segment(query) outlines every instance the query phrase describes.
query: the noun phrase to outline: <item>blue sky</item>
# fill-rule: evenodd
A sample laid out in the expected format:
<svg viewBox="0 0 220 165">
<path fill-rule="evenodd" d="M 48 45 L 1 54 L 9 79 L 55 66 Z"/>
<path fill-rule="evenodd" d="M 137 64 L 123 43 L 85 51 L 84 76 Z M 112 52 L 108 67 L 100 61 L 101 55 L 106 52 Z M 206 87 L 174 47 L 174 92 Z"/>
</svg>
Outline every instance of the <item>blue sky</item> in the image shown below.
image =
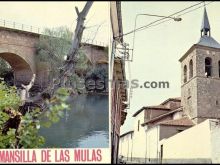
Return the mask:
<svg viewBox="0 0 220 165">
<path fill-rule="evenodd" d="M 197 43 L 200 38 L 200 31 L 203 14 L 203 7 L 181 16 L 182 20 L 181 22 L 176 22 L 172 20 L 136 33 L 134 49 L 134 60 L 130 63 L 131 73 L 131 79 L 137 79 L 141 82 L 148 81 L 167 81 L 171 84 L 169 89 L 133 89 L 132 97 L 130 102 L 131 106 L 128 110 L 128 115 L 124 125 L 122 126 L 121 133 L 128 131 L 133 129 L 133 120 L 132 115 L 143 106 L 157 105 L 159 104 L 168 98 L 173 97 L 180 97 L 181 93 L 181 66 L 179 60 L 182 55 L 194 44 Z M 136 14 L 141 14 L 141 13 L 167 16 L 199 2 L 156 2 L 150 1 L 152 2 L 122 2 L 122 9 L 123 31 L 125 33 L 134 29 L 135 18 Z M 220 18 L 219 16 L 220 2 L 213 2 L 206 6 L 206 7 L 211 28 L 211 36 L 215 39 L 220 42 Z M 143 16 L 139 16 L 137 20 L 137 27 L 149 24 L 149 23 L 158 19 L 157 17 Z M 124 41 L 130 44 L 130 48 L 132 48 L 132 44 L 133 34 L 124 36 Z M 126 64 L 127 78 L 129 78 L 128 68 Z"/>
</svg>

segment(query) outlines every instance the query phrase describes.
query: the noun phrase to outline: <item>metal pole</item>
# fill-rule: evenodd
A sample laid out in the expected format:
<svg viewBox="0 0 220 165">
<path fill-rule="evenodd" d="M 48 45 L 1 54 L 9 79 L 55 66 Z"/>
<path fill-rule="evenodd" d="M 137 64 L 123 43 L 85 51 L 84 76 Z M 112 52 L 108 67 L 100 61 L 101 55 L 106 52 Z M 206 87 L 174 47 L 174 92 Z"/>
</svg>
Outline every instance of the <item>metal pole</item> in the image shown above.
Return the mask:
<svg viewBox="0 0 220 165">
<path fill-rule="evenodd" d="M 136 15 L 135 20 L 135 22 L 133 34 L 132 48 L 132 52 L 131 61 L 133 61 L 133 55 L 134 49 L 135 37 L 135 33 L 136 29 L 135 31 L 136 27 L 137 18 L 139 15 L 140 14 Z"/>
</svg>

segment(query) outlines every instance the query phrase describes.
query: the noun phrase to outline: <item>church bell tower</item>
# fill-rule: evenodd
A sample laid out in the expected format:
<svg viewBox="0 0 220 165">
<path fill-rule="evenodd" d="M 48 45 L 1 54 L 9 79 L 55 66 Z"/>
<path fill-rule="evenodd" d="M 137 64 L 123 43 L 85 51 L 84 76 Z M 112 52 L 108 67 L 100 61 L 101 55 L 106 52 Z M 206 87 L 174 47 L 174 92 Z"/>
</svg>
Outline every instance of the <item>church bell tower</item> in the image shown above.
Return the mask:
<svg viewBox="0 0 220 165">
<path fill-rule="evenodd" d="M 201 32 L 201 36 L 199 40 L 196 44 L 192 45 L 190 49 L 180 58 L 181 66 L 181 105 L 182 103 L 184 113 L 190 117 L 195 123 L 199 123 L 209 118 L 220 118 L 220 45 L 215 39 L 211 37 L 211 30 L 207 13 L 205 6 L 203 15 L 202 24 L 200 32 Z"/>
</svg>

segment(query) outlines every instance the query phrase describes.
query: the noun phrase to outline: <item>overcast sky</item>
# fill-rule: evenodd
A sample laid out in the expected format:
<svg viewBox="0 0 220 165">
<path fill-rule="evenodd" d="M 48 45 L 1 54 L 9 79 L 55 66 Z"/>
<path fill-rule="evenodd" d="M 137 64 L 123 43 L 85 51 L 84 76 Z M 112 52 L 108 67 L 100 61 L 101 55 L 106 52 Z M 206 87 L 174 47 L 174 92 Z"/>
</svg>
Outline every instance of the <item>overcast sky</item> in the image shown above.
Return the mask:
<svg viewBox="0 0 220 165">
<path fill-rule="evenodd" d="M 121 132 L 122 133 L 133 129 L 133 120 L 132 115 L 143 106 L 157 105 L 161 103 L 165 100 L 171 97 L 180 97 L 181 93 L 180 83 L 181 79 L 181 66 L 179 60 L 182 55 L 194 44 L 197 43 L 200 38 L 200 31 L 203 13 L 203 7 L 201 8 L 181 16 L 182 20 L 181 22 L 168 21 L 168 22 L 152 27 L 136 33 L 134 52 L 134 60 L 131 64 L 131 79 L 137 79 L 141 82 L 148 81 L 167 81 L 171 84 L 169 89 L 143 89 L 138 88 L 133 90 L 133 95 L 131 99 L 131 106 L 128 110 L 128 115 Z M 167 16 L 199 2 L 154 2 L 122 2 L 122 9 L 123 31 L 125 33 L 134 29 L 135 18 L 136 14 L 144 13 Z M 213 2 L 206 7 L 211 28 L 211 34 L 213 38 L 220 42 L 220 18 L 219 14 L 220 4 L 219 2 Z M 148 24 L 158 19 L 157 17 L 143 16 L 139 16 L 137 20 L 137 27 Z M 130 48 L 132 48 L 132 42 L 133 34 L 124 36 L 124 41 L 130 44 Z M 128 70 L 126 74 L 128 79 Z"/>
<path fill-rule="evenodd" d="M 4 21 L 4 19 L 38 27 L 42 29 L 45 27 L 51 28 L 55 27 L 64 26 L 70 27 L 73 32 L 75 28 L 76 18 L 77 18 L 75 10 L 75 6 L 78 6 L 79 10 L 81 11 L 85 4 L 85 2 L 56 2 L 42 2 L 44 1 L 36 2 L 8 2 L 0 2 L 0 19 Z M 95 39 L 98 42 L 103 42 L 108 43 L 108 37 L 107 35 L 109 31 L 109 7 L 108 2 L 94 2 L 89 12 L 86 20 L 87 22 L 86 27 L 94 26 L 85 30 L 83 37 L 91 39 L 94 37 L 98 26 L 93 25 L 103 25 L 99 29 Z"/>
</svg>

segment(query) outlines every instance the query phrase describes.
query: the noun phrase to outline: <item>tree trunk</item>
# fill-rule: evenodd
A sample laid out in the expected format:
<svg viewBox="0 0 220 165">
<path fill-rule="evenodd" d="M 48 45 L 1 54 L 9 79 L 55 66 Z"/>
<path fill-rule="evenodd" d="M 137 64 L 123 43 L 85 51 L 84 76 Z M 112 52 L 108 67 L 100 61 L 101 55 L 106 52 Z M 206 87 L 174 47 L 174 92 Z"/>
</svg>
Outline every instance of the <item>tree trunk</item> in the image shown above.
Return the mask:
<svg viewBox="0 0 220 165">
<path fill-rule="evenodd" d="M 14 118 L 9 118 L 4 125 L 3 134 L 6 134 L 10 127 L 11 128 L 15 128 L 16 130 L 16 146 L 17 148 L 19 143 L 19 139 L 17 136 L 17 131 L 19 128 L 21 119 L 21 115 L 25 115 L 25 114 L 29 108 L 30 107 L 32 106 L 41 108 L 43 111 L 45 108 L 45 99 L 47 99 L 51 98 L 54 93 L 59 87 L 64 86 L 65 86 L 66 81 L 71 74 L 74 74 L 74 64 L 76 63 L 75 58 L 76 55 L 80 46 L 81 40 L 83 34 L 84 26 L 84 22 L 87 15 L 93 3 L 92 1 L 87 1 L 87 2 L 84 8 L 81 12 L 79 12 L 77 7 L 76 6 L 76 11 L 78 16 L 77 25 L 75 30 L 75 34 L 72 42 L 72 46 L 68 54 L 67 59 L 64 64 L 64 66 L 60 72 L 60 76 L 56 78 L 60 82 L 56 84 L 53 84 L 37 96 L 33 98 L 28 97 L 30 98 L 27 99 L 28 95 L 28 93 L 33 84 L 35 79 L 35 75 L 34 74 L 31 81 L 28 86 L 22 85 L 26 93 L 25 92 L 24 101 L 25 101 L 23 105 L 19 107 L 19 112 L 22 112 L 22 114 L 18 113 Z"/>
<path fill-rule="evenodd" d="M 22 102 L 22 105 L 29 99 L 30 95 L 29 96 L 29 91 L 34 84 L 35 79 L 36 75 L 34 73 L 32 77 L 32 78 L 29 84 L 27 85 L 21 84 L 21 85 L 23 88 L 20 93 L 20 97 Z"/>
<path fill-rule="evenodd" d="M 46 99 L 51 98 L 54 94 L 55 91 L 60 87 L 65 87 L 66 82 L 69 77 L 73 74 L 75 73 L 74 66 L 76 62 L 76 58 L 75 60 L 76 54 L 77 54 L 80 47 L 82 37 L 84 29 L 85 29 L 84 24 L 86 17 L 93 3 L 93 1 L 87 1 L 82 11 L 80 13 L 77 7 L 75 7 L 76 12 L 78 17 L 77 20 L 77 24 L 75 30 L 74 36 L 73 37 L 71 49 L 70 49 L 66 59 L 63 66 L 60 70 L 60 72 L 59 77 L 55 78 L 52 83 L 52 84 L 48 86 L 45 90 L 38 95 L 32 98 L 29 100 L 35 104 L 38 104 L 39 106 L 43 106 L 45 98 Z M 45 96 L 46 98 L 43 97 Z"/>
<path fill-rule="evenodd" d="M 75 9 L 78 16 L 76 29 L 75 30 L 74 36 L 71 47 L 66 60 L 63 67 L 61 68 L 60 73 L 59 79 L 59 83 L 55 84 L 52 89 L 51 88 L 50 94 L 52 94 L 60 87 L 64 87 L 68 78 L 75 72 L 74 69 L 74 64 L 76 63 L 75 58 L 75 57 L 78 52 L 81 42 L 81 40 L 83 33 L 85 27 L 84 26 L 85 19 L 93 3 L 93 1 L 87 1 L 87 2 L 84 8 L 81 12 L 79 12 L 77 6 Z"/>
</svg>

